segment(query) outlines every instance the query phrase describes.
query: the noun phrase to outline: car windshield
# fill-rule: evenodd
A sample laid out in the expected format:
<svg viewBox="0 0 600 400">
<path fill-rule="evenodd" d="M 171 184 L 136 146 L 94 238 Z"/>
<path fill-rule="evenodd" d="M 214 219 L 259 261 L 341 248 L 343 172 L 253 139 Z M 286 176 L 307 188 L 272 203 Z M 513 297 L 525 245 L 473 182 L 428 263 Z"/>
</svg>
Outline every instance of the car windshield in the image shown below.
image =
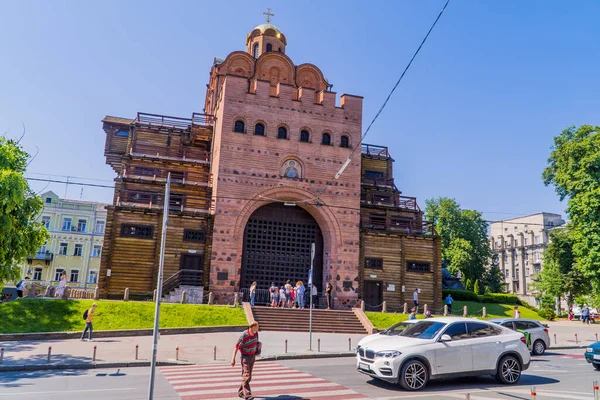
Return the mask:
<svg viewBox="0 0 600 400">
<path fill-rule="evenodd" d="M 381 332 L 382 335 L 385 335 L 394 336 L 398 335 L 413 324 L 412 323 L 404 322 L 400 322 Z"/>
<path fill-rule="evenodd" d="M 409 327 L 400 333 L 399 336 L 423 339 L 431 339 L 436 336 L 441 329 L 447 325 L 441 322 L 427 321 L 421 321 Z"/>
</svg>

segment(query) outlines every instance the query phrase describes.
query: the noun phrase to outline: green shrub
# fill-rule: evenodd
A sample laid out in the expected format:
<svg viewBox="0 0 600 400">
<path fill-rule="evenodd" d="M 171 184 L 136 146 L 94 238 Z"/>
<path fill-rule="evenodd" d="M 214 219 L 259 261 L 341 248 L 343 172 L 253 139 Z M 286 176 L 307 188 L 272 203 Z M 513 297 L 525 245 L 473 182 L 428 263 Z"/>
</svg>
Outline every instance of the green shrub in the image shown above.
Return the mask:
<svg viewBox="0 0 600 400">
<path fill-rule="evenodd" d="M 543 308 L 545 309 L 541 309 L 538 313 L 539 316 L 549 321 L 553 321 L 556 317 L 556 313 L 550 308 Z"/>
<path fill-rule="evenodd" d="M 480 279 L 476 279 L 474 285 L 474 293 L 478 295 L 482 295 L 481 284 L 479 280 Z"/>
<path fill-rule="evenodd" d="M 483 295 L 477 297 L 479 302 L 487 303 L 510 304 L 518 305 L 522 303 L 516 295 L 503 293 L 486 293 Z"/>
<path fill-rule="evenodd" d="M 465 286 L 467 290 L 473 292 L 473 283 L 471 279 L 467 279 L 465 283 Z"/>
<path fill-rule="evenodd" d="M 443 298 L 445 299 L 448 295 L 449 293 L 453 298 L 454 300 L 461 301 L 473 301 L 478 302 L 478 296 L 474 293 L 470 291 L 466 290 L 457 290 L 443 289 Z"/>
</svg>

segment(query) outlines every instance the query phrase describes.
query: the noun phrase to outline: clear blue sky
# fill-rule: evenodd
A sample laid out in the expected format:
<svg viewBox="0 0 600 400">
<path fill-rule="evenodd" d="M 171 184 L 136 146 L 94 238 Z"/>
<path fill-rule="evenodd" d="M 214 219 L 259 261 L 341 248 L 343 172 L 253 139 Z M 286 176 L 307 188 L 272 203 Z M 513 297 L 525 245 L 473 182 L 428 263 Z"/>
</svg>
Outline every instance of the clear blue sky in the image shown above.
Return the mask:
<svg viewBox="0 0 600 400">
<path fill-rule="evenodd" d="M 244 48 L 246 34 L 263 21 L 262 12 L 270 6 L 275 14 L 273 21 L 288 38 L 287 54 L 298 64 L 310 61 L 320 67 L 337 92 L 365 96 L 364 122 L 367 126 L 443 5 L 444 0 L 383 2 L 335 1 L 219 1 L 98 1 L 0 1 L 0 132 L 18 138 L 23 122 L 28 130 L 22 142 L 30 153 L 40 152 L 30 166 L 31 177 L 38 173 L 112 180 L 115 175 L 105 163 L 101 120 L 106 114 L 133 118 L 138 111 L 187 116 L 202 109 L 212 59 Z M 565 206 L 541 180 L 553 137 L 570 125 L 600 124 L 600 3 L 596 1 L 453 1 L 365 142 L 389 146 L 394 158 L 396 183 L 405 195 L 417 196 L 422 207 L 427 197 L 454 196 L 464 207 L 477 209 L 493 220 L 542 211 L 563 213 Z M 82 199 L 112 202 L 112 190 L 84 188 Z M 68 197 L 80 198 L 81 187 L 69 186 Z M 50 185 L 62 197 L 65 185 Z M 46 184 L 32 184 L 39 191 Z"/>
</svg>

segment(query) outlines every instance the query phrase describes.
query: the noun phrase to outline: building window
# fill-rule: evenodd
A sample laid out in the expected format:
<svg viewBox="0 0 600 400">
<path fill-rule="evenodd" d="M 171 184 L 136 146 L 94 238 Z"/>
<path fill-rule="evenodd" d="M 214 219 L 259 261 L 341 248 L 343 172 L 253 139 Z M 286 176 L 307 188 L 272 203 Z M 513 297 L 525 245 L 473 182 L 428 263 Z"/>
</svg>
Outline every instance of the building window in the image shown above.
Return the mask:
<svg viewBox="0 0 600 400">
<path fill-rule="evenodd" d="M 42 280 L 42 272 L 43 272 L 42 268 L 35 268 L 33 272 L 33 276 L 32 279 L 36 281 L 38 281 Z"/>
<path fill-rule="evenodd" d="M 303 129 L 300 133 L 300 142 L 305 142 L 305 143 L 309 142 L 309 140 L 310 136 L 308 131 L 304 130 Z"/>
<path fill-rule="evenodd" d="M 427 262 L 426 262 L 407 261 L 407 272 L 421 272 L 419 273 L 431 272 L 431 264 Z"/>
<path fill-rule="evenodd" d="M 279 127 L 278 130 L 278 139 L 287 139 L 287 129 L 284 127 Z"/>
<path fill-rule="evenodd" d="M 95 232 L 95 233 L 99 234 L 103 234 L 104 233 L 105 225 L 105 221 L 96 221 Z"/>
<path fill-rule="evenodd" d="M 364 177 L 368 179 L 379 179 L 384 177 L 384 173 L 380 171 L 365 170 L 363 174 Z"/>
<path fill-rule="evenodd" d="M 260 136 L 264 136 L 265 132 L 265 126 L 261 123 L 257 123 L 255 126 L 255 130 L 254 134 Z"/>
<path fill-rule="evenodd" d="M 171 182 L 179 183 L 183 183 L 186 177 L 186 173 L 183 171 L 170 171 L 171 175 Z"/>
<path fill-rule="evenodd" d="M 525 252 L 524 254 L 524 258 L 527 262 L 529 260 L 529 256 L 528 252 Z"/>
<path fill-rule="evenodd" d="M 95 258 L 101 257 L 101 253 L 102 247 L 101 245 L 94 245 L 93 248 L 92 257 L 97 257 Z"/>
<path fill-rule="evenodd" d="M 507 252 L 503 252 L 503 261 L 506 263 L 508 260 L 508 256 Z"/>
<path fill-rule="evenodd" d="M 530 268 L 526 268 L 526 276 L 529 276 L 530 274 Z"/>
<path fill-rule="evenodd" d="M 47 204 L 51 204 L 52 202 L 52 198 L 50 197 L 46 197 L 45 202 Z"/>
<path fill-rule="evenodd" d="M 60 243 L 59 248 L 59 255 L 61 255 L 65 256 L 69 253 L 67 253 L 68 249 L 68 243 Z"/>
<path fill-rule="evenodd" d="M 331 145 L 331 138 L 330 134 L 326 133 L 325 132 L 322 136 L 322 144 L 325 145 Z"/>
<path fill-rule="evenodd" d="M 65 270 L 61 268 L 58 268 L 55 270 L 54 281 L 58 281 L 62 278 L 60 277 L 65 274 Z"/>
<path fill-rule="evenodd" d="M 253 56 L 256 60 L 259 56 L 259 44 L 257 43 L 255 43 L 253 47 Z"/>
<path fill-rule="evenodd" d="M 89 274 L 88 283 L 93 283 L 93 284 L 97 283 L 98 276 L 98 272 L 96 271 L 90 271 Z"/>
<path fill-rule="evenodd" d="M 50 221 L 51 217 L 49 216 L 43 216 L 42 218 L 42 222 L 44 226 L 48 229 L 50 228 Z"/>
<path fill-rule="evenodd" d="M 267 52 L 271 52 L 272 50 L 272 44 L 267 44 L 266 46 L 266 50 Z"/>
<path fill-rule="evenodd" d="M 506 269 L 505 272 L 505 277 L 508 278 L 509 276 L 509 269 Z"/>
<path fill-rule="evenodd" d="M 245 132 L 245 125 L 243 121 L 239 120 L 236 120 L 234 126 L 234 132 L 243 133 Z"/>
<path fill-rule="evenodd" d="M 340 143 L 340 147 L 344 148 L 348 148 L 349 146 L 349 141 L 348 136 L 345 136 L 345 135 L 341 137 Z"/>
<path fill-rule="evenodd" d="M 368 221 L 369 219 L 369 228 L 372 229 L 386 229 L 386 220 L 387 222 L 386 214 L 369 214 Z"/>
<path fill-rule="evenodd" d="M 82 252 L 83 246 L 82 244 L 75 244 L 74 251 L 73 255 L 76 256 L 82 256 Z"/>
<path fill-rule="evenodd" d="M 80 232 L 84 232 L 86 231 L 86 227 L 87 221 L 84 219 L 80 219 L 78 220 L 77 231 Z"/>
<path fill-rule="evenodd" d="M 120 130 L 116 132 L 115 132 L 114 136 L 121 137 L 127 137 L 129 136 L 129 132 L 125 130 Z"/>
<path fill-rule="evenodd" d="M 385 194 L 373 193 L 372 196 L 372 202 L 375 203 L 391 204 L 391 200 L 392 200 L 391 196 L 389 194 Z"/>
<path fill-rule="evenodd" d="M 153 226 L 144 226 L 124 224 L 121 227 L 121 237 L 132 237 L 146 239 L 152 239 L 153 235 Z"/>
<path fill-rule="evenodd" d="M 184 241 L 200 242 L 204 243 L 205 242 L 205 238 L 206 236 L 205 231 L 201 230 L 184 229 Z"/>
<path fill-rule="evenodd" d="M 535 236 L 535 244 L 540 244 L 540 236 Z"/>
<path fill-rule="evenodd" d="M 376 258 L 368 257 L 366 258 L 365 259 L 365 268 L 374 269 L 382 269 L 383 267 L 383 259 L 379 258 Z"/>
<path fill-rule="evenodd" d="M 300 164 L 296 161 L 294 160 L 287 160 L 287 161 L 283 163 L 281 171 L 281 176 L 294 179 L 303 177 L 302 176 L 302 168 Z"/>
<path fill-rule="evenodd" d="M 528 239 L 526 236 L 524 239 L 524 246 L 527 246 L 528 244 Z"/>
<path fill-rule="evenodd" d="M 135 175 L 152 177 L 161 175 L 160 174 L 160 169 L 154 168 L 145 167 L 141 167 L 135 166 L 133 170 L 133 174 Z"/>
<path fill-rule="evenodd" d="M 519 279 L 519 270 L 520 269 L 516 268 L 515 273 L 515 278 L 518 279 Z"/>
<path fill-rule="evenodd" d="M 62 230 L 65 231 L 69 231 L 71 230 L 72 218 L 71 218 L 65 217 L 67 218 L 63 218 Z"/>
<path fill-rule="evenodd" d="M 158 204 L 159 195 L 154 193 L 140 192 L 135 191 L 131 191 L 126 193 L 126 201 L 134 203 L 144 203 L 151 204 L 149 203 Z"/>
<path fill-rule="evenodd" d="M 172 211 L 181 212 L 184 210 L 185 202 L 185 196 L 180 194 L 172 194 L 169 199 L 169 210 Z"/>
<path fill-rule="evenodd" d="M 534 252 L 534 263 L 539 263 L 540 261 L 539 253 L 538 252 Z"/>
<path fill-rule="evenodd" d="M 78 282 L 79 274 L 79 270 L 73 269 L 70 273 L 70 282 Z"/>
</svg>

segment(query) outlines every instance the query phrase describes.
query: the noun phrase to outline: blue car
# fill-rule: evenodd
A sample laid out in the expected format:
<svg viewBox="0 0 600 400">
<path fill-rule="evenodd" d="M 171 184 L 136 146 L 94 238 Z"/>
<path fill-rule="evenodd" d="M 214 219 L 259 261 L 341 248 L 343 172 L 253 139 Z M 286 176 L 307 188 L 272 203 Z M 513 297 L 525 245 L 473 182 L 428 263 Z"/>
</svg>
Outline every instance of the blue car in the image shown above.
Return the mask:
<svg viewBox="0 0 600 400">
<path fill-rule="evenodd" d="M 600 342 L 596 342 L 587 347 L 585 353 L 585 358 L 588 363 L 591 363 L 596 370 L 600 370 Z"/>
</svg>

